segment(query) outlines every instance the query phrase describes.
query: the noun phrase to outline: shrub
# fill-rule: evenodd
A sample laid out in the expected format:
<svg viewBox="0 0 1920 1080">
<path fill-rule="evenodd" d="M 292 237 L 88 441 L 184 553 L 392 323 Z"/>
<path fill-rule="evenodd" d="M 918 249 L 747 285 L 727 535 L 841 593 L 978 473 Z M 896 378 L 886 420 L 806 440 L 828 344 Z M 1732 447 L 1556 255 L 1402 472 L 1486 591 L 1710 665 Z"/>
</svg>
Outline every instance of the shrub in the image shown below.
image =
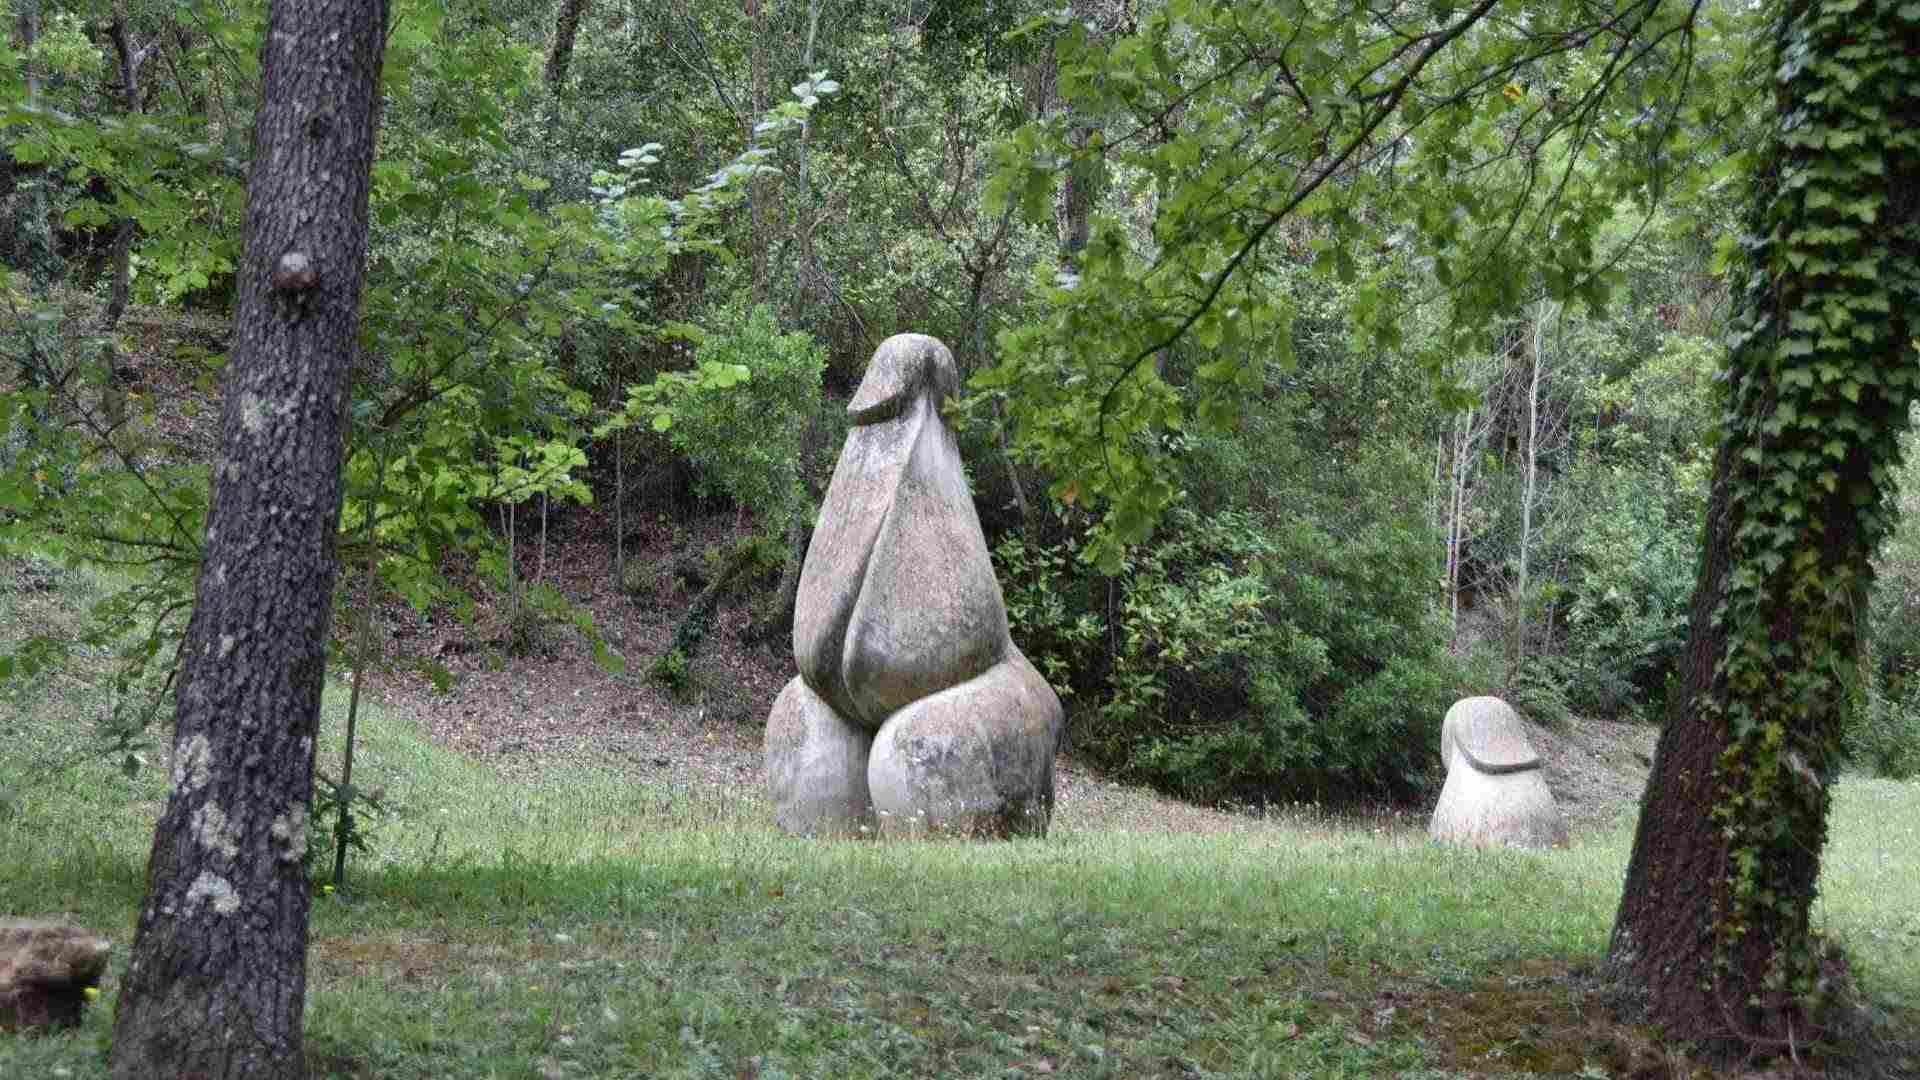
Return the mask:
<svg viewBox="0 0 1920 1080">
<path fill-rule="evenodd" d="M 1099 586 L 1070 544 L 1041 549 L 1010 539 L 996 550 L 1017 638 L 1049 678 L 1088 699 L 1076 712 L 1075 745 L 1106 766 L 1170 792 L 1201 801 L 1410 796 L 1431 782 L 1436 721 L 1460 689 L 1461 674 L 1446 654 L 1430 606 L 1433 548 L 1415 531 L 1377 523 L 1334 534 L 1297 515 L 1274 523 L 1244 512 L 1222 511 L 1205 518 L 1176 508 L 1159 540 L 1132 553 L 1117 581 L 1110 622 Z"/>
<path fill-rule="evenodd" d="M 700 470 L 702 494 L 723 490 L 737 505 L 761 512 L 764 526 L 775 535 L 786 527 L 794 503 L 806 497 L 801 478 L 803 429 L 818 406 L 826 351 L 805 332 L 780 333 L 770 308 L 759 304 L 747 311 L 723 306 L 711 316 L 721 328 L 707 333 L 698 348 L 697 360 L 702 370 L 742 370 L 750 374 L 742 381 L 690 379 L 674 400 L 669 436 L 675 448 L 686 454 Z"/>
<path fill-rule="evenodd" d="M 1848 761 L 1857 768 L 1890 779 L 1905 780 L 1920 776 L 1920 682 L 1910 679 L 1894 682 L 1890 695 L 1878 679 L 1870 679 L 1851 714 L 1843 734 L 1844 746 Z"/>
<path fill-rule="evenodd" d="M 1609 717 L 1631 712 L 1657 718 L 1684 644 L 1697 560 L 1698 521 L 1673 521 L 1653 475 L 1628 468 L 1600 465 L 1582 479 L 1590 512 L 1572 547 L 1572 573 L 1566 617 L 1568 666 L 1566 695 L 1569 706 L 1584 715 Z"/>
</svg>

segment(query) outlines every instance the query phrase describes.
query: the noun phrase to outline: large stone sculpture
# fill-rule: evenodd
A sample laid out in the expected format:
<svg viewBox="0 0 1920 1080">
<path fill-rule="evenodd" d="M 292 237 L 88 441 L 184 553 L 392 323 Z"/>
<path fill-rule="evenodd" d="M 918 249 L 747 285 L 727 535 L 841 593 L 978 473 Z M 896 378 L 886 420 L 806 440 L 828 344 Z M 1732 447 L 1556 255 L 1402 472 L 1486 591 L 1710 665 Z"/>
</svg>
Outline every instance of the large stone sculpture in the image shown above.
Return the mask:
<svg viewBox="0 0 1920 1080">
<path fill-rule="evenodd" d="M 958 390 L 958 372 L 948 348 L 931 337 L 906 333 L 882 343 L 848 409 L 852 426 L 837 464 L 801 574 L 793 638 L 799 676 L 790 681 L 773 705 L 766 730 L 765 766 L 777 824 L 791 833 L 822 834 L 937 832 L 981 836 L 1044 835 L 1054 800 L 1054 761 L 1064 714 L 1056 694 L 1011 641 L 1004 606 L 952 432 L 940 414 L 940 402 Z"/>
<path fill-rule="evenodd" d="M 1447 776 L 1428 831 L 1434 840 L 1484 846 L 1561 847 L 1568 841 L 1565 822 L 1544 780 L 1541 761 L 1526 739 L 1522 719 L 1510 705 L 1495 696 L 1465 698 L 1451 707 L 1444 718 L 1441 750 Z"/>
</svg>

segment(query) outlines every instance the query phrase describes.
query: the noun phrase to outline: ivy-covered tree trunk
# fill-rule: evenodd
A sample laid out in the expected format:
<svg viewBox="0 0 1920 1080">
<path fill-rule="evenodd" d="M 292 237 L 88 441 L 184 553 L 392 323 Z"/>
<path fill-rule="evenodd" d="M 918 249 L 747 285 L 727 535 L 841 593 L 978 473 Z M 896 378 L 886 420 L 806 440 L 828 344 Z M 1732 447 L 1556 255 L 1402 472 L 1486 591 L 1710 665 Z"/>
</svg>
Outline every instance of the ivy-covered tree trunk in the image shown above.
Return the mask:
<svg viewBox="0 0 1920 1080">
<path fill-rule="evenodd" d="M 361 295 L 377 90 L 387 15 L 386 0 L 273 0 L 261 57 L 261 99 L 254 127 L 245 242 L 206 539 L 192 618 L 181 647 L 170 796 L 154 835 L 147 886 L 115 1018 L 111 1062 L 115 1077 L 279 1078 L 304 1076 L 302 1040 L 309 892 L 304 862 L 340 507 L 343 410 Z"/>
<path fill-rule="evenodd" d="M 1677 1036 L 1784 1048 L 1818 1030 L 1821 956 L 1808 919 L 1816 888 L 1873 553 L 1892 525 L 1891 478 L 1920 373 L 1914 313 L 1920 312 L 1920 7 L 1898 0 L 1789 0 L 1778 17 L 1774 74 L 1778 122 L 1760 161 L 1745 244 L 1747 262 L 1728 360 L 1728 400 L 1680 685 L 1654 762 L 1610 948 L 1614 972 L 1647 995 L 1654 1016 Z"/>
</svg>

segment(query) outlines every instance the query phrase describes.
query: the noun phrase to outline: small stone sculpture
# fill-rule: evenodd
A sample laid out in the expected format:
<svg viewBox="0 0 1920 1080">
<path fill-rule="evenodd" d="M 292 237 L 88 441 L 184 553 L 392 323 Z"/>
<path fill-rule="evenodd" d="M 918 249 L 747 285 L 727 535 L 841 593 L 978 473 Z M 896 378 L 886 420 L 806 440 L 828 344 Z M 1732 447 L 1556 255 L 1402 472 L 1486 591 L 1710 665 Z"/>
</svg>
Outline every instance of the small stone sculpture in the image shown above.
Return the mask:
<svg viewBox="0 0 1920 1080">
<path fill-rule="evenodd" d="M 76 1025 L 89 995 L 105 971 L 110 950 L 108 938 L 62 921 L 0 920 L 0 1030 L 36 1030 Z"/>
<path fill-rule="evenodd" d="M 952 433 L 939 413 L 940 403 L 959 388 L 958 372 L 949 350 L 935 338 L 904 333 L 882 343 L 848 409 L 852 426 L 835 470 L 800 577 L 793 639 L 799 676 L 789 682 L 770 711 L 765 742 L 766 771 L 777 824 L 793 833 L 930 832 L 1002 837 L 1046 832 L 1054 799 L 1054 761 L 1064 714 L 1056 694 L 1010 640 L 1006 612 Z"/>
<path fill-rule="evenodd" d="M 1567 844 L 1566 823 L 1544 781 L 1541 761 L 1526 739 L 1521 717 L 1510 705 L 1495 696 L 1465 698 L 1449 708 L 1443 723 L 1441 750 L 1447 777 L 1430 825 L 1430 838 L 1444 842 L 1485 846 L 1555 847 Z"/>
</svg>

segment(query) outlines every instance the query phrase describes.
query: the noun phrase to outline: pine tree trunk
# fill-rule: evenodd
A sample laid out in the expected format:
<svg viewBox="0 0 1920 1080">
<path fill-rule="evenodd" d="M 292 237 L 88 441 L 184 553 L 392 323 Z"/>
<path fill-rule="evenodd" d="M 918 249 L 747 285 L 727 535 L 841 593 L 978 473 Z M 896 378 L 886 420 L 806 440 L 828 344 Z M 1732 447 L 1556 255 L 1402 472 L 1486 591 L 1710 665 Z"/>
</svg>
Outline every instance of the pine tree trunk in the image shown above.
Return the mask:
<svg viewBox="0 0 1920 1080">
<path fill-rule="evenodd" d="M 340 506 L 343 417 L 363 279 L 374 113 L 387 11 L 385 0 L 273 0 L 264 43 L 232 355 L 224 389 L 221 458 L 215 467 L 204 555 L 177 688 L 172 790 L 155 833 L 148 882 L 114 1022 L 111 1066 L 114 1077 L 280 1078 L 304 1076 L 303 1038 L 309 885 L 304 865 Z"/>
</svg>

